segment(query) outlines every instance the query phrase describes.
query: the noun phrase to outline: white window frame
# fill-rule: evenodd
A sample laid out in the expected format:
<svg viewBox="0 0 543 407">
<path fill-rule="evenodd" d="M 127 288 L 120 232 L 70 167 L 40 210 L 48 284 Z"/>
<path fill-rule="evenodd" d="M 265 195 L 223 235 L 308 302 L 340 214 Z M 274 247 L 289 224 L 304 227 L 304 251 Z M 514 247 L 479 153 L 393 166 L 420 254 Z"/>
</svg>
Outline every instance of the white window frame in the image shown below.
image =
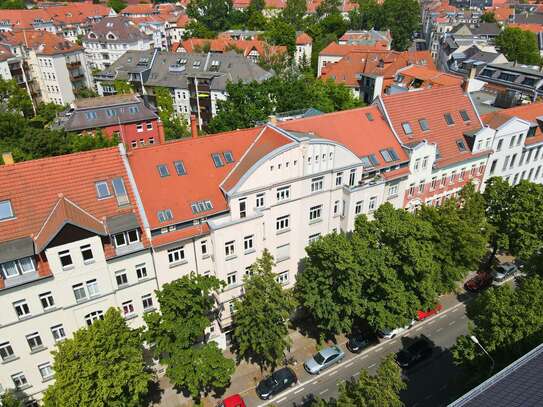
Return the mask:
<svg viewBox="0 0 543 407">
<path fill-rule="evenodd" d="M 94 254 L 92 250 L 92 248 L 90 244 L 88 244 L 80 246 L 80 250 L 81 254 L 84 264 L 90 264 L 94 262 Z M 85 254 L 83 253 L 87 253 L 90 252 L 90 258 L 86 259 L 85 258 Z"/>
<path fill-rule="evenodd" d="M 184 245 L 179 247 L 173 248 L 168 250 L 168 257 L 169 265 L 173 265 L 181 263 L 185 261 Z"/>
<path fill-rule="evenodd" d="M 20 389 L 26 388 L 29 384 L 27 379 L 23 372 L 19 372 L 10 376 L 14 384 L 15 388 L 19 390 Z"/>
<path fill-rule="evenodd" d="M 31 315 L 31 312 L 28 304 L 26 300 L 27 299 L 25 299 L 13 302 L 13 306 L 15 310 L 16 314 L 19 320 L 20 319 L 25 318 Z M 24 313 L 20 313 L 19 314 L 18 309 L 20 309 L 25 312 Z"/>
<path fill-rule="evenodd" d="M 35 351 L 44 347 L 43 342 L 38 332 L 34 332 L 34 333 L 26 335 L 25 337 L 27 341 L 27 343 L 31 351 L 31 352 Z"/>
<path fill-rule="evenodd" d="M 253 252 L 254 250 L 254 235 L 244 236 L 244 250 L 246 253 L 249 252 Z"/>
<path fill-rule="evenodd" d="M 323 205 L 321 204 L 322 205 L 318 205 L 311 207 L 310 206 L 309 215 L 309 219 L 310 223 L 315 222 L 321 219 L 322 217 L 322 211 Z"/>
<path fill-rule="evenodd" d="M 225 243 L 224 247 L 225 253 L 225 257 L 228 258 L 235 256 L 235 240 L 230 241 L 226 242 Z"/>
<path fill-rule="evenodd" d="M 53 338 L 55 342 L 59 342 L 67 338 L 67 337 L 63 324 L 60 324 L 53 326 L 50 328 Z"/>
<path fill-rule="evenodd" d="M 374 196 L 370 198 L 369 203 L 369 207 L 368 207 L 370 212 L 375 211 L 377 206 L 377 198 L 378 197 Z"/>
<path fill-rule="evenodd" d="M 264 207 L 265 203 L 265 194 L 263 193 L 258 193 L 256 196 L 255 204 L 256 208 L 260 208 Z"/>
<path fill-rule="evenodd" d="M 289 230 L 290 219 L 290 215 L 285 215 L 280 217 L 276 218 L 276 232 L 281 232 Z"/>
<path fill-rule="evenodd" d="M 115 272 L 115 280 L 118 288 L 119 287 L 120 288 L 129 285 L 128 276 L 128 275 L 127 271 L 123 269 Z M 118 281 L 121 280 L 121 283 Z"/>
<path fill-rule="evenodd" d="M 311 193 L 320 191 L 323 189 L 323 185 L 324 177 L 320 176 L 322 177 L 313 178 L 311 181 Z"/>
<path fill-rule="evenodd" d="M 286 186 L 285 186 L 277 188 L 276 193 L 278 203 L 279 202 L 285 201 L 290 199 L 290 185 Z"/>
<path fill-rule="evenodd" d="M 0 357 L 3 362 L 11 360 L 15 358 L 15 354 L 11 345 L 10 342 L 5 342 L 0 344 Z"/>
<path fill-rule="evenodd" d="M 85 321 L 87 325 L 87 326 L 91 326 L 94 322 L 100 319 L 104 320 L 104 315 L 103 311 L 99 310 L 95 311 L 94 311 L 84 316 Z"/>
<path fill-rule="evenodd" d="M 146 294 L 141 297 L 142 301 L 143 310 L 146 311 L 150 311 L 148 310 L 154 309 L 154 305 L 152 295 L 150 294 Z"/>
<path fill-rule="evenodd" d="M 139 264 L 135 266 L 136 274 L 138 280 L 140 280 L 144 279 L 148 277 L 148 273 L 145 262 L 144 264 Z"/>
<path fill-rule="evenodd" d="M 49 310 L 55 308 L 55 305 L 54 298 L 51 291 L 47 292 L 46 292 L 39 295 L 40 302 L 44 311 Z"/>
<path fill-rule="evenodd" d="M 355 205 L 355 210 L 354 212 L 356 216 L 362 212 L 363 205 L 363 201 L 357 201 Z"/>
<path fill-rule="evenodd" d="M 48 380 L 54 377 L 54 372 L 52 366 L 50 362 L 47 362 L 42 364 L 38 365 L 38 369 L 43 380 Z"/>
<path fill-rule="evenodd" d="M 276 277 L 276 282 L 282 285 L 284 285 L 288 284 L 289 278 L 289 272 L 287 271 L 286 271 L 279 273 Z"/>
<path fill-rule="evenodd" d="M 61 266 L 63 270 L 66 270 L 74 267 L 73 259 L 69 250 L 64 250 L 59 252 L 58 251 L 58 255 Z M 69 259 L 69 264 L 64 265 L 62 261 L 63 258 L 65 258 Z"/>
<path fill-rule="evenodd" d="M 237 279 L 237 273 L 238 272 L 234 271 L 227 274 L 226 283 L 228 287 L 231 287 L 236 285 Z"/>
<path fill-rule="evenodd" d="M 132 300 L 127 300 L 122 303 L 122 306 L 123 314 L 125 318 L 128 317 L 135 315 L 135 310 L 134 305 Z"/>
</svg>

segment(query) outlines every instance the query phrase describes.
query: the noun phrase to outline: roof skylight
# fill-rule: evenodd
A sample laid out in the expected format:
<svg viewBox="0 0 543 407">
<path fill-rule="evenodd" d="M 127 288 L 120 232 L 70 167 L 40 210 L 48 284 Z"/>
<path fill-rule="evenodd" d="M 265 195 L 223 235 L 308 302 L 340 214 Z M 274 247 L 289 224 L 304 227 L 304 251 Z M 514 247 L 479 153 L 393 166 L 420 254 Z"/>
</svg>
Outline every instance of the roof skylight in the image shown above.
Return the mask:
<svg viewBox="0 0 543 407">
<path fill-rule="evenodd" d="M 14 217 L 13 209 L 11 205 L 11 201 L 9 200 L 3 200 L 5 201 L 0 201 L 0 220 L 2 220 L 9 219 Z"/>
</svg>

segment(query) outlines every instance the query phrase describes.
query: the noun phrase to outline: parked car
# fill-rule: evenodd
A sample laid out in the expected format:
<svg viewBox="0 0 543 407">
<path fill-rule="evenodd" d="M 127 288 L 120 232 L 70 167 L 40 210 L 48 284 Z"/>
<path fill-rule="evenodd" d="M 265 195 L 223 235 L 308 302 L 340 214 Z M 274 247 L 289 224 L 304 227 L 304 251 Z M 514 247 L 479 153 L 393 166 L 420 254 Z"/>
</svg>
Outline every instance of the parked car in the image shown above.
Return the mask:
<svg viewBox="0 0 543 407">
<path fill-rule="evenodd" d="M 397 362 L 400 367 L 408 369 L 412 367 L 424 359 L 429 358 L 432 354 L 432 347 L 430 343 L 425 339 L 422 338 L 417 340 L 406 348 L 401 350 L 397 353 L 396 358 Z"/>
<path fill-rule="evenodd" d="M 256 388 L 256 393 L 261 399 L 266 400 L 270 398 L 284 390 L 293 385 L 297 382 L 297 377 L 293 370 L 287 367 L 284 367 L 274 372 L 268 376 L 259 383 Z"/>
<path fill-rule="evenodd" d="M 336 345 L 334 346 L 323 349 L 315 354 L 315 355 L 304 362 L 304 368 L 308 373 L 313 374 L 317 374 L 319 373 L 333 364 L 341 362 L 346 354 L 339 348 L 340 347 Z"/>
<path fill-rule="evenodd" d="M 383 339 L 391 339 L 411 328 L 414 325 L 415 321 L 413 319 L 409 324 L 403 327 L 401 327 L 393 329 L 385 329 L 381 330 L 378 332 L 378 336 Z"/>
<path fill-rule="evenodd" d="M 417 310 L 417 321 L 421 321 L 431 316 L 436 314 L 441 311 L 443 307 L 441 304 L 438 304 L 433 308 L 425 311 L 421 310 Z"/>
<path fill-rule="evenodd" d="M 347 342 L 346 346 L 349 351 L 353 353 L 360 353 L 362 350 L 370 345 L 370 341 L 367 336 L 364 335 L 360 333 L 353 333 L 349 338 L 348 342 Z"/>
<path fill-rule="evenodd" d="M 216 406 L 219 407 L 246 407 L 246 405 L 243 399 L 239 394 L 235 394 L 224 399 Z"/>
<path fill-rule="evenodd" d="M 489 287 L 492 283 L 493 278 L 491 274 L 484 272 L 477 274 L 472 278 L 465 283 L 464 287 L 467 291 L 474 292 L 478 292 L 483 290 Z"/>
<path fill-rule="evenodd" d="M 519 271 L 518 267 L 513 263 L 505 263 L 498 265 L 493 273 L 493 276 L 496 282 L 501 282 L 514 275 Z"/>
</svg>

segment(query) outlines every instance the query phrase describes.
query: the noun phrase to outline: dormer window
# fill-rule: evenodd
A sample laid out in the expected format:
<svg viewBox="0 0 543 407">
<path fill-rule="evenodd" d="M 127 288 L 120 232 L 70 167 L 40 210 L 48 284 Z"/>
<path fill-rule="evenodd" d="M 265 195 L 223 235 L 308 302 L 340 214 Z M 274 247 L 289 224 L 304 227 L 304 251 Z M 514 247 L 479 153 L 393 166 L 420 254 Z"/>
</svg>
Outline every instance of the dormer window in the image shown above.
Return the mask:
<svg viewBox="0 0 543 407">
<path fill-rule="evenodd" d="M 95 185 L 97 193 L 97 198 L 99 199 L 103 199 L 108 197 L 111 196 L 108 183 L 105 181 L 99 181 L 95 183 Z"/>
<path fill-rule="evenodd" d="M 464 122 L 469 122 L 470 120 L 470 118 L 466 110 L 460 110 L 460 112 L 459 112 L 461 117 Z"/>
<path fill-rule="evenodd" d="M 227 151 L 223 153 L 224 158 L 227 164 L 228 163 L 233 163 L 234 161 L 234 159 L 232 153 L 229 151 Z"/>
<path fill-rule="evenodd" d="M 116 40 L 116 36 L 112 33 L 111 32 L 107 34 L 107 39 L 110 40 Z"/>
<path fill-rule="evenodd" d="M 137 229 L 127 231 L 123 232 L 113 235 L 113 240 L 115 247 L 120 247 L 128 245 L 139 242 L 140 240 L 139 233 Z"/>
<path fill-rule="evenodd" d="M 413 131 L 410 124 L 408 122 L 404 122 L 400 125 L 402 125 L 403 130 L 406 135 L 409 135 L 413 133 Z"/>
<path fill-rule="evenodd" d="M 10 200 L 3 200 L 5 201 L 0 201 L 0 221 L 8 219 L 14 218 L 13 208 L 12 208 Z"/>
<path fill-rule="evenodd" d="M 158 211 L 157 215 L 159 222 L 163 223 L 173 219 L 173 215 L 171 209 L 167 209 L 159 211 Z"/>
<path fill-rule="evenodd" d="M 533 126 L 529 128 L 527 135 L 527 137 L 531 137 L 535 136 L 537 128 L 536 126 Z"/>
<path fill-rule="evenodd" d="M 0 270 L 3 277 L 7 279 L 13 277 L 27 273 L 32 272 L 36 270 L 34 259 L 31 257 L 26 257 L 16 260 L 10 261 L 0 264 Z"/>
<path fill-rule="evenodd" d="M 454 123 L 454 121 L 452 115 L 449 113 L 445 113 L 444 116 L 445 120 L 448 126 L 449 125 L 453 125 Z"/>
<path fill-rule="evenodd" d="M 98 38 L 97 37 L 95 33 L 91 32 L 89 34 L 89 38 L 94 39 Z"/>
</svg>

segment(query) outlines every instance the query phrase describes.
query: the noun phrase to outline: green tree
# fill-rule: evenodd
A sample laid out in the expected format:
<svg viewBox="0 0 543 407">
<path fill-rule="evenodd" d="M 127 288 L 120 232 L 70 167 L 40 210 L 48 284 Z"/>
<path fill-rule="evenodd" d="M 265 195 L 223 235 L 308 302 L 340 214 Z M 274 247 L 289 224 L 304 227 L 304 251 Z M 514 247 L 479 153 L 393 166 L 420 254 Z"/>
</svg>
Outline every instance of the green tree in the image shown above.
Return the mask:
<svg viewBox="0 0 543 407">
<path fill-rule="evenodd" d="M 394 354 L 389 354 L 386 358 L 382 360 L 376 375 L 371 376 L 362 368 L 358 380 L 349 381 L 340 385 L 339 390 L 339 396 L 336 405 L 338 407 L 379 407 L 383 406 L 392 407 L 400 407 L 404 405 L 399 396 L 400 391 L 407 387 L 403 381 L 401 375 L 401 370 L 394 360 Z"/>
<path fill-rule="evenodd" d="M 271 45 L 281 45 L 286 46 L 289 54 L 291 57 L 293 55 L 296 49 L 296 30 L 294 25 L 284 20 L 283 21 L 281 17 L 277 17 L 269 21 L 268 25 L 268 29 L 265 31 L 264 36 L 265 40 Z"/>
<path fill-rule="evenodd" d="M 166 140 L 177 139 L 189 135 L 189 132 L 186 123 L 175 111 L 173 102 L 173 98 L 168 88 L 158 87 L 154 89 L 155 96 L 160 119 L 163 123 Z"/>
<path fill-rule="evenodd" d="M 31 100 L 25 88 L 18 86 L 15 80 L 5 80 L 0 78 L 0 111 L 4 111 L 6 110 L 22 114 L 26 117 L 32 117 L 34 113 Z"/>
<path fill-rule="evenodd" d="M 118 310 L 110 308 L 106 313 L 103 320 L 97 320 L 90 327 L 76 331 L 73 337 L 58 344 L 58 351 L 53 351 L 54 359 L 55 383 L 45 391 L 45 405 L 58 407 L 93 406 L 140 406 L 148 392 L 148 386 L 151 376 L 145 369 L 142 350 L 141 329 L 131 330 Z"/>
<path fill-rule="evenodd" d="M 383 25 L 383 15 L 380 4 L 375 0 L 358 0 L 357 2 L 358 6 L 349 13 L 350 29 L 353 30 L 368 30 L 376 27 L 377 29 Z"/>
<path fill-rule="evenodd" d="M 184 39 L 197 38 L 204 38 L 209 39 L 216 38 L 217 34 L 216 32 L 210 30 L 209 28 L 199 21 L 191 20 L 187 25 L 183 37 Z"/>
<path fill-rule="evenodd" d="M 251 0 L 248 7 L 246 11 L 246 25 L 248 29 L 253 30 L 265 30 L 267 25 L 267 20 L 262 13 L 265 7 L 265 0 Z"/>
<path fill-rule="evenodd" d="M 495 13 L 490 11 L 491 12 L 486 12 L 481 15 L 480 20 L 482 22 L 492 23 L 496 23 L 497 22 L 496 18 Z"/>
<path fill-rule="evenodd" d="M 32 122 L 38 124 L 39 127 L 44 127 L 52 123 L 56 118 L 59 112 L 66 110 L 66 106 L 58 105 L 54 103 L 41 103 L 37 108 L 37 114 L 32 120 Z"/>
<path fill-rule="evenodd" d="M 277 281 L 272 269 L 274 264 L 272 255 L 266 249 L 251 267 L 251 274 L 244 281 L 244 289 L 245 293 L 242 298 L 235 301 L 233 322 L 235 327 L 233 339 L 239 357 L 258 364 L 262 370 L 267 367 L 275 368 L 283 355 L 284 349 L 290 346 L 290 339 L 288 335 L 287 320 L 293 309 L 293 302 L 289 295 Z"/>
<path fill-rule="evenodd" d="M 134 91 L 131 83 L 127 81 L 117 80 L 113 81 L 113 86 L 115 90 L 116 94 L 127 94 L 134 93 Z"/>
<path fill-rule="evenodd" d="M 230 28 L 230 20 L 233 7 L 231 0 L 195 0 L 190 2 L 187 8 L 187 15 L 205 27 L 210 31 L 216 33 L 226 30 Z"/>
<path fill-rule="evenodd" d="M 298 30 L 303 29 L 303 20 L 305 15 L 307 11 L 307 5 L 305 0 L 287 0 L 287 4 L 281 13 L 280 16 L 284 21 L 292 25 Z"/>
<path fill-rule="evenodd" d="M 533 65 L 540 64 L 541 60 L 536 34 L 529 31 L 525 31 L 519 28 L 513 27 L 506 27 L 496 38 L 496 45 L 502 53 L 506 56 L 508 60 L 524 64 L 531 64 Z"/>
<path fill-rule="evenodd" d="M 112 8 L 117 14 L 127 6 L 127 3 L 125 1 L 121 0 L 108 0 L 107 2 L 107 6 Z"/>
<path fill-rule="evenodd" d="M 1 1 L 0 2 L 0 9 L 26 9 L 26 5 L 24 1 L 22 0 L 3 0 Z"/>
<path fill-rule="evenodd" d="M 0 396 L 0 405 L 3 407 L 23 407 L 23 403 L 16 397 L 15 392 L 14 390 L 8 389 Z"/>
<path fill-rule="evenodd" d="M 75 94 L 76 98 L 87 98 L 96 97 L 100 96 L 92 89 L 88 88 L 81 88 L 75 90 Z"/>
<path fill-rule="evenodd" d="M 392 45 L 395 50 L 404 51 L 411 45 L 413 33 L 419 29 L 420 23 L 420 3 L 416 0 L 384 0 L 382 7 L 382 11 L 384 19 L 383 26 L 381 29 L 386 28 L 390 29 L 393 41 Z"/>
<path fill-rule="evenodd" d="M 202 393 L 206 394 L 215 389 L 225 388 L 228 384 L 235 367 L 234 360 L 225 358 L 214 342 L 206 342 L 205 335 L 205 329 L 209 327 L 214 317 L 214 303 L 213 292 L 221 288 L 222 284 L 217 278 L 209 276 L 203 276 L 192 274 L 164 285 L 161 290 L 156 291 L 157 298 L 160 304 L 160 312 L 147 313 L 144 318 L 148 328 L 145 335 L 147 342 L 153 344 L 154 353 L 167 368 L 166 373 L 175 386 L 189 392 L 195 401 L 199 403 Z"/>
<path fill-rule="evenodd" d="M 317 7 L 316 12 L 318 17 L 321 18 L 328 15 L 335 14 L 340 14 L 340 8 L 342 4 L 342 0 L 323 0 Z"/>
</svg>

